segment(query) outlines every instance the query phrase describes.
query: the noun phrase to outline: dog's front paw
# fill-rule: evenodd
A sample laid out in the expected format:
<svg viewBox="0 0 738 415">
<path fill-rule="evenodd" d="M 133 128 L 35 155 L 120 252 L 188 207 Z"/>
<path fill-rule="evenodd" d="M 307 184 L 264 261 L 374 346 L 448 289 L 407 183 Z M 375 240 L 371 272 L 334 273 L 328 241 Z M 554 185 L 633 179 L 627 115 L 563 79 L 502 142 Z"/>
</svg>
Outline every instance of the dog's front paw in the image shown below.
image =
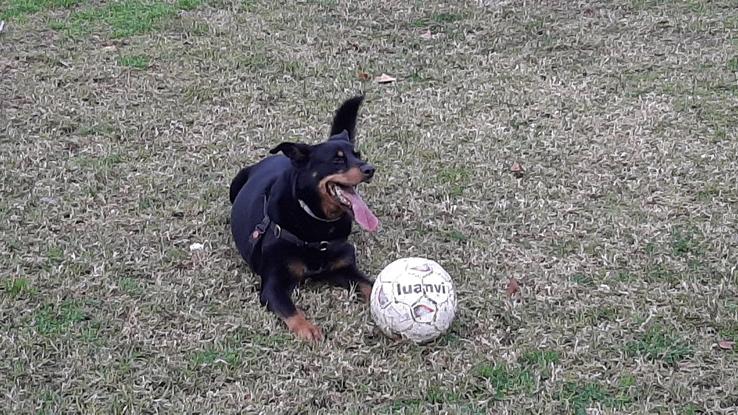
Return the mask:
<svg viewBox="0 0 738 415">
<path fill-rule="evenodd" d="M 298 336 L 297 337 L 310 342 L 322 342 L 323 336 L 321 329 L 307 320 L 303 312 L 300 309 L 297 314 L 285 320 L 289 329 Z"/>
<path fill-rule="evenodd" d="M 359 286 L 362 296 L 364 300 L 367 304 L 370 303 L 372 290 L 373 286 L 371 284 L 365 283 L 360 283 Z"/>
<path fill-rule="evenodd" d="M 310 342 L 319 342 L 323 340 L 323 335 L 321 329 L 313 324 L 306 320 L 302 325 L 293 330 L 299 338 L 306 340 Z"/>
</svg>

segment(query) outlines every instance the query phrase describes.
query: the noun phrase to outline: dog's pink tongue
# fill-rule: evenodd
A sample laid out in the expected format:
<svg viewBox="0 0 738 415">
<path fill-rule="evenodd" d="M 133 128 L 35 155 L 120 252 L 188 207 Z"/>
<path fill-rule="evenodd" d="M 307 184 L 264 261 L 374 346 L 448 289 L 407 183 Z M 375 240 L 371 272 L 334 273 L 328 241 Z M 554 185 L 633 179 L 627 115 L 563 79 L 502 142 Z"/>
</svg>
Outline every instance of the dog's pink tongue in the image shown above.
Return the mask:
<svg viewBox="0 0 738 415">
<path fill-rule="evenodd" d="M 377 230 L 379 226 L 379 220 L 368 207 L 359 194 L 355 190 L 344 192 L 350 200 L 355 220 L 361 227 L 370 232 L 373 232 Z"/>
</svg>

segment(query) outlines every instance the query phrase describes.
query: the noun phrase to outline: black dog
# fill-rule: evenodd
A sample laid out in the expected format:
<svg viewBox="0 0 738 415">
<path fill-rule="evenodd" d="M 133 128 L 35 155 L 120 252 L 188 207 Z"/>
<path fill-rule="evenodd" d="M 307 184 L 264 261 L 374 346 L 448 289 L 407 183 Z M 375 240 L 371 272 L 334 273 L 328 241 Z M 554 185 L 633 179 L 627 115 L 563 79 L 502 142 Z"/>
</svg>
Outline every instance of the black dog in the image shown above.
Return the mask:
<svg viewBox="0 0 738 415">
<path fill-rule="evenodd" d="M 290 330 L 302 338 L 315 341 L 323 338 L 320 329 L 308 321 L 302 311 L 296 308 L 290 296 L 293 289 L 307 278 L 317 279 L 347 287 L 358 285 L 367 302 L 371 292 L 372 282 L 356 267 L 354 247 L 347 242 L 352 226 L 352 218 L 367 231 L 375 231 L 380 223 L 357 192 L 355 185 L 372 180 L 375 168 L 361 159 L 361 155 L 354 149 L 357 114 L 364 96 L 357 96 L 344 102 L 334 116 L 329 139 L 325 142 L 315 145 L 285 142 L 269 151 L 273 154 L 280 152 L 284 154 L 269 157 L 252 166 L 242 169 L 232 181 L 230 189 L 232 233 L 239 251 L 252 270 L 261 277 L 261 302 L 285 321 Z"/>
</svg>

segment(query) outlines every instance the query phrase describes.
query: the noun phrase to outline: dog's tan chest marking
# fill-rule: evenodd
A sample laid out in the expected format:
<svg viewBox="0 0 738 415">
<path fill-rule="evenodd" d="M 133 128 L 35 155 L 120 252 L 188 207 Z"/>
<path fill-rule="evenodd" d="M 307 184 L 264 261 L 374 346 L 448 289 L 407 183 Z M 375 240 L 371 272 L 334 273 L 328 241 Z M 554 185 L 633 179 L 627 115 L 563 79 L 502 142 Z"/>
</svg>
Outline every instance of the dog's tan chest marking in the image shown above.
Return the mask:
<svg viewBox="0 0 738 415">
<path fill-rule="evenodd" d="M 295 259 L 288 261 L 287 267 L 291 277 L 299 283 L 300 283 L 304 280 L 305 276 L 307 270 L 305 265 L 302 261 Z"/>
<path fill-rule="evenodd" d="M 347 257 L 339 257 L 329 263 L 329 269 L 332 271 L 343 269 L 349 267 L 352 263 L 352 261 Z"/>
</svg>

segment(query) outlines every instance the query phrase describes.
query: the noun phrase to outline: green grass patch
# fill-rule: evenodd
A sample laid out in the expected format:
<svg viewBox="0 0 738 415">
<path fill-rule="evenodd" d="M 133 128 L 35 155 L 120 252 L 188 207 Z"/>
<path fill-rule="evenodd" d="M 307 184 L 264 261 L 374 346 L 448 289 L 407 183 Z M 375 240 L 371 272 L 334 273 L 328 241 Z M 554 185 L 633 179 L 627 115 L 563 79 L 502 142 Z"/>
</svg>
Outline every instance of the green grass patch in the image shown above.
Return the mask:
<svg viewBox="0 0 738 415">
<path fill-rule="evenodd" d="M 536 350 L 532 351 L 528 351 L 524 353 L 518 358 L 518 362 L 525 366 L 532 367 L 545 367 L 554 364 L 558 364 L 560 361 L 560 355 L 557 351 L 547 350 Z"/>
<path fill-rule="evenodd" d="M 149 57 L 142 55 L 128 55 L 119 57 L 118 62 L 121 66 L 142 70 L 148 68 L 149 64 Z"/>
<path fill-rule="evenodd" d="M 615 396 L 604 386 L 598 383 L 584 382 L 586 383 L 566 382 L 563 386 L 558 398 L 567 404 L 572 413 L 578 415 L 586 415 L 588 408 L 598 403 L 604 407 L 618 409 L 622 408 L 631 401 L 630 397 L 622 394 Z"/>
<path fill-rule="evenodd" d="M 245 12 L 252 12 L 256 9 L 257 3 L 255 0 L 241 0 L 239 10 Z"/>
<path fill-rule="evenodd" d="M 733 341 L 738 343 L 738 323 L 733 323 L 724 328 L 719 331 L 721 340 L 728 340 Z"/>
<path fill-rule="evenodd" d="M 430 26 L 436 26 L 450 24 L 461 20 L 464 18 L 459 14 L 447 12 L 439 12 L 431 15 L 416 19 L 411 22 L 412 26 L 422 28 Z"/>
<path fill-rule="evenodd" d="M 420 71 L 416 70 L 410 74 L 409 78 L 411 81 L 419 83 L 433 80 L 433 78 L 424 74 Z"/>
<path fill-rule="evenodd" d="M 722 192 L 722 188 L 711 183 L 705 183 L 702 188 L 699 189 L 697 193 L 697 200 L 705 202 L 708 202 L 720 197 Z M 717 141 L 721 141 L 727 138 L 727 132 L 723 129 L 719 129 L 715 131 L 715 137 L 714 137 Z"/>
<path fill-rule="evenodd" d="M 675 334 L 667 332 L 663 327 L 655 325 L 651 327 L 642 335 L 637 339 L 628 343 L 625 349 L 628 354 L 632 356 L 642 356 L 653 361 L 660 360 L 668 364 L 672 364 L 691 357 L 693 353 L 691 346 L 678 338 Z"/>
<path fill-rule="evenodd" d="M 552 365 L 557 365 L 560 361 L 560 356 L 557 351 L 549 350 L 532 350 L 524 353 L 518 358 L 518 362 L 525 368 L 535 372 L 539 374 L 541 379 L 545 380 L 550 378 L 552 373 Z"/>
<path fill-rule="evenodd" d="M 604 321 L 612 322 L 617 320 L 621 313 L 620 309 L 613 307 L 596 307 L 594 308 L 588 309 L 578 313 L 577 320 L 584 325 L 589 326 L 597 325 Z"/>
<path fill-rule="evenodd" d="M 57 413 L 58 407 L 61 403 L 63 399 L 58 392 L 51 390 L 44 390 L 37 396 L 36 400 L 40 407 L 38 412 L 35 413 L 40 414 L 48 414 Z"/>
<path fill-rule="evenodd" d="M 622 283 L 629 283 L 635 281 L 637 281 L 637 276 L 630 272 L 625 270 L 620 270 L 616 272 L 615 271 L 614 277 L 615 281 Z"/>
<path fill-rule="evenodd" d="M 590 287 L 594 286 L 594 279 L 591 275 L 581 274 L 583 273 L 579 273 L 572 275 L 571 280 L 571 281 L 577 284 L 578 285 Z"/>
<path fill-rule="evenodd" d="M 693 403 L 690 403 L 682 407 L 680 412 L 677 412 L 681 415 L 693 415 L 702 414 L 706 412 L 705 410 L 698 405 Z"/>
<path fill-rule="evenodd" d="M 442 13 L 437 13 L 431 16 L 432 21 L 439 23 L 451 23 L 462 20 L 462 16 L 458 14 L 445 12 L 440 12 Z"/>
<path fill-rule="evenodd" d="M 119 285 L 120 289 L 129 295 L 139 295 L 143 292 L 142 288 L 136 279 L 128 277 L 125 277 L 120 280 Z"/>
<path fill-rule="evenodd" d="M 388 411 L 380 411 L 380 413 L 395 414 L 395 413 L 412 414 L 419 414 L 424 413 L 425 406 L 428 405 L 423 400 L 419 399 L 407 398 L 402 399 L 397 399 L 392 401 Z"/>
<path fill-rule="evenodd" d="M 727 65 L 727 69 L 731 72 L 738 72 L 738 55 L 734 56 L 728 60 Z"/>
<path fill-rule="evenodd" d="M 50 247 L 46 252 L 48 263 L 51 265 L 59 264 L 63 260 L 64 256 L 64 250 L 59 247 Z"/>
<path fill-rule="evenodd" d="M 234 338 L 230 340 L 236 341 L 235 347 L 242 347 L 243 342 L 248 342 L 254 345 L 265 347 L 283 347 L 288 345 L 294 341 L 294 338 L 287 334 L 272 334 L 268 335 L 256 334 L 257 335 L 252 335 L 246 338 Z"/>
<path fill-rule="evenodd" d="M 116 133 L 115 127 L 107 122 L 103 121 L 96 124 L 80 126 L 77 131 L 80 135 L 85 136 L 93 136 L 97 135 L 102 136 L 112 136 Z"/>
<path fill-rule="evenodd" d="M 323 7 L 334 7 L 338 5 L 338 0 L 308 0 L 307 3 L 317 5 Z"/>
<path fill-rule="evenodd" d="M 35 312 L 34 321 L 34 326 L 37 332 L 42 335 L 47 336 L 62 334 L 66 332 L 76 324 L 86 319 L 85 314 L 81 307 L 78 303 L 71 301 L 66 301 L 58 305 L 47 304 Z"/>
<path fill-rule="evenodd" d="M 636 380 L 634 376 L 630 375 L 626 375 L 622 377 L 621 377 L 619 381 L 619 387 L 622 389 L 626 390 L 630 388 L 631 387 L 635 386 L 636 382 Z"/>
<path fill-rule="evenodd" d="M 31 287 L 30 281 L 24 278 L 12 278 L 4 281 L 4 291 L 6 295 L 13 298 L 35 293 L 35 289 Z"/>
<path fill-rule="evenodd" d="M 577 240 L 569 239 L 564 239 L 560 240 L 556 240 L 552 242 L 552 246 L 551 253 L 558 257 L 567 257 L 578 252 L 580 248 L 580 244 Z"/>
<path fill-rule="evenodd" d="M 448 187 L 449 196 L 456 197 L 461 196 L 465 188 L 466 188 L 470 185 L 472 177 L 472 171 L 467 168 L 459 166 L 449 166 L 441 169 L 437 174 L 437 179 L 442 183 Z"/>
<path fill-rule="evenodd" d="M 442 231 L 444 238 L 448 242 L 452 241 L 455 242 L 464 242 L 470 239 L 469 237 L 459 230 L 454 229 L 450 230 Z"/>
<path fill-rule="evenodd" d="M 166 20 L 175 17 L 178 10 L 194 10 L 202 4 L 202 0 L 179 0 L 174 5 L 158 1 L 138 0 L 123 0 L 109 3 L 99 8 L 91 8 L 72 14 L 68 21 L 55 23 L 54 28 L 66 30 L 69 35 L 76 36 L 81 36 L 91 32 L 96 29 L 108 31 L 113 38 L 124 38 L 151 32 L 160 28 L 160 24 Z"/>
<path fill-rule="evenodd" d="M 73 16 L 72 20 L 83 26 L 89 26 L 97 24 L 102 24 L 109 27 L 112 37 L 117 38 L 128 37 L 153 31 L 156 24 L 165 18 L 173 16 L 176 11 L 174 6 L 159 2 L 149 2 L 138 0 L 126 0 L 109 4 L 102 8 L 80 12 Z"/>
<path fill-rule="evenodd" d="M 224 364 L 230 367 L 235 367 L 239 365 L 241 361 L 241 356 L 239 351 L 230 349 L 220 350 L 212 348 L 207 349 L 196 353 L 191 357 L 191 362 L 193 366 L 198 367 L 213 366 L 219 363 Z"/>
<path fill-rule="evenodd" d="M 425 401 L 432 404 L 445 404 L 457 402 L 460 400 L 459 394 L 443 386 L 432 385 L 428 387 L 425 396 Z"/>
<path fill-rule="evenodd" d="M 82 2 L 79 0 L 10 0 L 1 4 L 3 11 L 0 12 L 0 19 L 9 19 L 39 12 L 44 10 L 58 8 L 71 8 Z"/>
<path fill-rule="evenodd" d="M 649 264 L 646 270 L 646 276 L 645 280 L 649 282 L 662 283 L 667 283 L 676 284 L 681 282 L 681 275 L 669 267 L 665 264 L 659 263 Z"/>
<path fill-rule="evenodd" d="M 210 102 L 218 95 L 218 91 L 210 85 L 191 84 L 189 85 L 185 85 L 182 90 L 182 97 L 185 103 L 192 104 Z"/>
<path fill-rule="evenodd" d="M 485 363 L 478 366 L 476 370 L 477 377 L 489 382 L 496 399 L 501 399 L 510 394 L 529 393 L 533 390 L 535 384 L 533 375 L 529 370 L 516 368 L 501 364 L 492 365 Z"/>
<path fill-rule="evenodd" d="M 701 253 L 699 242 L 695 237 L 695 232 L 687 229 L 677 228 L 672 231 L 672 250 L 675 256 L 685 256 L 689 254 L 697 254 Z"/>
<path fill-rule="evenodd" d="M 176 4 L 177 9 L 187 11 L 196 9 L 203 4 L 203 0 L 178 0 Z"/>
<path fill-rule="evenodd" d="M 81 331 L 79 337 L 84 342 L 98 345 L 102 345 L 107 339 L 103 336 L 101 336 L 102 323 L 98 321 L 94 321 L 84 327 Z"/>
</svg>

